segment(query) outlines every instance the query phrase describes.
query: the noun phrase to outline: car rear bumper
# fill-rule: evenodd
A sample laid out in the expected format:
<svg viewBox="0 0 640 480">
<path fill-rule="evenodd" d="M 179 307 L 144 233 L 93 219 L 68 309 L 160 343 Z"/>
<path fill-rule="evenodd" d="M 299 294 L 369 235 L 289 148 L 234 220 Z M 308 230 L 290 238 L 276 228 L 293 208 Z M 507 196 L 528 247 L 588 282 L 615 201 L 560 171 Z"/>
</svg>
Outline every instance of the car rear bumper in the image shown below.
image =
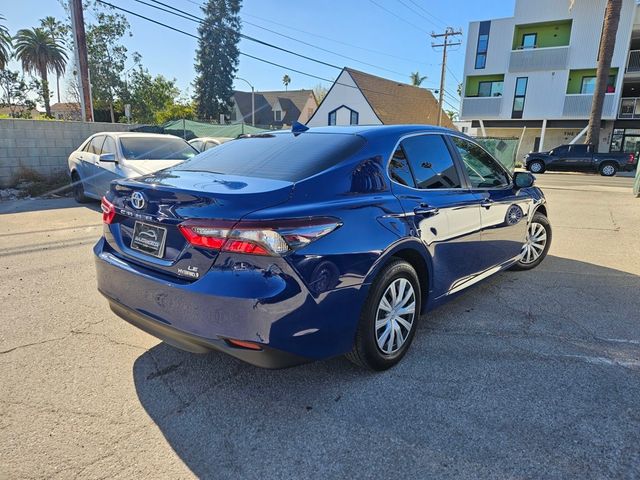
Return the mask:
<svg viewBox="0 0 640 480">
<path fill-rule="evenodd" d="M 107 296 L 112 311 L 127 322 L 177 348 L 194 353 L 206 353 L 212 350 L 223 352 L 250 364 L 263 368 L 276 369 L 289 367 L 309 362 L 311 359 L 263 346 L 261 350 L 253 350 L 239 347 L 235 347 L 220 339 L 209 339 L 188 333 L 169 326 L 160 321 L 125 306 Z"/>
<path fill-rule="evenodd" d="M 360 312 L 367 289 L 360 286 L 339 288 L 314 296 L 308 291 L 295 272 L 281 258 L 265 257 L 254 259 L 245 255 L 235 263 L 230 259 L 209 271 L 196 281 L 186 281 L 168 276 L 127 261 L 115 255 L 103 237 L 94 248 L 99 291 L 109 300 L 111 308 L 120 317 L 172 345 L 192 352 L 221 351 L 261 367 L 278 368 L 330 357 L 348 352 L 352 347 Z M 258 343 L 263 350 L 250 350 L 230 345 L 227 339 Z"/>
</svg>

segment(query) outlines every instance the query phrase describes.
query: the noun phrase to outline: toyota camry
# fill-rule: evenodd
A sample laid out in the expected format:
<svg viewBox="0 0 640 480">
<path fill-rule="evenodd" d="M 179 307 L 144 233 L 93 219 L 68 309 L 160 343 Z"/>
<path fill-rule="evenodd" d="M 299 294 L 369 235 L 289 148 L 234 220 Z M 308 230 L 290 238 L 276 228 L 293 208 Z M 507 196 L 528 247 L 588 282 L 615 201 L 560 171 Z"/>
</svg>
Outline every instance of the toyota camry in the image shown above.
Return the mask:
<svg viewBox="0 0 640 480">
<path fill-rule="evenodd" d="M 278 368 L 345 354 L 350 360 L 368 369 L 385 370 L 401 360 L 412 343 L 421 315 L 501 270 L 531 270 L 545 258 L 552 238 L 545 199 L 529 172 L 510 173 L 474 140 L 457 132 L 430 126 L 365 126 L 308 128 L 298 124 L 290 131 L 246 136 L 213 148 L 176 166 L 138 178 L 115 180 L 102 201 L 104 234 L 95 247 L 98 287 L 114 312 L 128 322 L 174 346 L 192 352 L 221 351 L 260 367 Z"/>
</svg>

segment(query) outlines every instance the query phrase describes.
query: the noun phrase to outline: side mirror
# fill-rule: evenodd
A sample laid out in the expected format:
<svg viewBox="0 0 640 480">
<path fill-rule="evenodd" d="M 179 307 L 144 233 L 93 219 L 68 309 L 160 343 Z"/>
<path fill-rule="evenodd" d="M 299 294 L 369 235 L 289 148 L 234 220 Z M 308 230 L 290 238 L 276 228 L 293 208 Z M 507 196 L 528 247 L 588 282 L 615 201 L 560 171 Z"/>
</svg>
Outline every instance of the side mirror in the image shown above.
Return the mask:
<svg viewBox="0 0 640 480">
<path fill-rule="evenodd" d="M 101 154 L 99 157 L 99 161 L 104 162 L 116 162 L 116 158 L 114 153 L 104 153 L 106 154 Z"/>
<path fill-rule="evenodd" d="M 522 188 L 528 188 L 533 186 L 535 181 L 535 177 L 531 173 L 527 172 L 515 172 L 513 177 L 513 181 L 515 188 L 521 189 Z"/>
</svg>

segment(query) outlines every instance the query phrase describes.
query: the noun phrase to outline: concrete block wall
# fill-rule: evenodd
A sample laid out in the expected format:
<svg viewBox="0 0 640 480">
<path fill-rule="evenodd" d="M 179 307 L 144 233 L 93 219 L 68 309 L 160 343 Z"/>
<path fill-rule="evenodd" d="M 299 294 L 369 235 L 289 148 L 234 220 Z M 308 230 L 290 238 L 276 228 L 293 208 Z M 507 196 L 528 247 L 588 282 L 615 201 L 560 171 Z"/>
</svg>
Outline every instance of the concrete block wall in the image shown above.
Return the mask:
<svg viewBox="0 0 640 480">
<path fill-rule="evenodd" d="M 0 119 L 0 187 L 8 186 L 21 168 L 28 168 L 36 171 L 46 176 L 67 170 L 67 161 L 69 154 L 79 146 L 86 138 L 95 133 L 106 131 L 127 131 L 138 126 L 125 124 L 75 122 L 71 121 L 54 121 L 11 119 Z"/>
</svg>

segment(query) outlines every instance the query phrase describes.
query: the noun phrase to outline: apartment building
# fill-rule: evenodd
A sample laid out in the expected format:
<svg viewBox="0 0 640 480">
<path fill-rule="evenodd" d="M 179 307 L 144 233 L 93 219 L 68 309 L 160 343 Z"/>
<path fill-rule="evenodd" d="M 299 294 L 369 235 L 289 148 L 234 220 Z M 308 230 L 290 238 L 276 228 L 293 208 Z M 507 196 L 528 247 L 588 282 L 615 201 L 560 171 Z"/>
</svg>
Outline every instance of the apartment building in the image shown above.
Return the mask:
<svg viewBox="0 0 640 480">
<path fill-rule="evenodd" d="M 541 151 L 574 141 L 582 142 L 591 109 L 606 0 L 516 0 L 514 17 L 473 22 L 469 24 L 464 73 L 463 95 L 460 118 L 478 128 L 480 135 L 522 138 L 518 158 L 530 151 Z M 603 123 L 598 147 L 601 152 L 614 151 L 640 152 L 640 9 L 636 0 L 624 0 L 603 110 Z"/>
</svg>

